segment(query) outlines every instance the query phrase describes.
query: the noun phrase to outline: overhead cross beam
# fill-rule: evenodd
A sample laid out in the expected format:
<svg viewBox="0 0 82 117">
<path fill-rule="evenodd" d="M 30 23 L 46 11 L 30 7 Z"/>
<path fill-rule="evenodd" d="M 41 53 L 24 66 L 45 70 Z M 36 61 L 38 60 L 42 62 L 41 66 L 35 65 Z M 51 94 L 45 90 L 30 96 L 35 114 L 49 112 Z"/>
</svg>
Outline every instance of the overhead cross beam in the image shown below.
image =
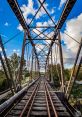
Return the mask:
<svg viewBox="0 0 82 117">
<path fill-rule="evenodd" d="M 64 8 L 60 18 L 55 28 L 55 30 L 53 40 L 56 40 L 56 38 L 58 34 L 58 29 L 59 31 L 62 27 L 67 18 L 73 7 L 76 1 L 77 0 L 67 0 L 67 1 Z M 50 46 L 48 53 L 46 61 L 46 65 L 47 63 L 48 57 L 50 53 L 51 49 L 51 48 L 54 43 L 52 40 Z"/>
<path fill-rule="evenodd" d="M 30 34 L 29 27 L 26 22 L 24 18 L 20 8 L 17 2 L 17 0 L 7 0 L 12 9 L 20 23 L 23 28 L 26 32 L 28 36 L 28 38 L 32 46 L 37 59 L 38 62 L 38 57 L 36 52 L 35 45 L 33 42 L 32 38 Z"/>
<path fill-rule="evenodd" d="M 53 37 L 48 37 L 49 34 L 50 34 L 51 32 L 46 35 L 46 34 L 44 34 L 45 31 L 49 29 L 46 29 L 43 31 L 42 32 L 36 29 L 39 32 L 39 34 L 38 33 L 36 37 L 33 38 L 33 40 L 36 39 L 36 37 L 38 37 L 39 36 L 40 38 L 42 38 L 40 35 L 42 34 L 43 36 L 45 36 L 46 39 L 45 39 L 45 42 L 46 40 L 50 40 L 53 41 L 56 44 L 58 45 L 58 43 L 53 40 Z M 36 32 L 32 30 L 36 34 Z M 52 31 L 53 32 L 53 31 Z M 44 37 L 43 38 L 44 38 Z"/>
</svg>

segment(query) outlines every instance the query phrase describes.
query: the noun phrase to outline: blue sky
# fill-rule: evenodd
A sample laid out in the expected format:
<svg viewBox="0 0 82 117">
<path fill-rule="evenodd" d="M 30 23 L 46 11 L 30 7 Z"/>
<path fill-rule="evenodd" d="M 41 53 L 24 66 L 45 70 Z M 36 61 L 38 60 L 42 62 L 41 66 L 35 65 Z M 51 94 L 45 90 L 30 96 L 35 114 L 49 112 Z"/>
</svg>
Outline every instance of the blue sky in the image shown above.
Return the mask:
<svg viewBox="0 0 82 117">
<path fill-rule="evenodd" d="M 21 26 L 20 26 L 18 21 L 6 0 L 0 0 L 0 33 L 2 36 L 3 42 L 5 42 L 9 39 L 15 35 L 19 32 L 21 32 L 20 34 L 11 41 L 9 43 L 5 44 L 6 51 L 8 56 L 10 56 L 13 52 L 17 52 L 19 54 L 21 53 L 21 49 L 23 38 L 23 34 L 24 36 L 22 29 L 21 31 Z M 73 49 L 72 51 L 71 47 L 74 46 L 76 46 L 77 45 L 73 42 L 72 46 L 69 48 L 68 47 L 69 42 L 65 39 L 64 31 L 68 31 L 70 35 L 74 37 L 75 38 L 77 38 L 78 37 L 71 32 L 71 34 L 68 29 L 71 27 L 71 22 L 75 23 L 76 22 L 78 23 L 78 20 L 82 21 L 81 17 L 82 9 L 82 0 L 77 0 L 77 1 L 72 10 L 72 11 L 68 17 L 61 30 L 62 36 L 62 41 L 63 49 L 66 51 L 67 48 L 67 51 L 71 50 L 70 54 L 69 56 L 69 52 L 68 53 L 69 57 L 72 54 L 75 54 Z M 18 0 L 19 5 L 22 11 L 26 21 L 28 25 L 30 20 L 31 19 L 37 10 L 40 5 L 37 1 L 38 0 Z M 48 11 L 52 17 L 56 24 L 61 14 L 66 0 L 46 0 L 44 5 L 45 7 Z M 39 13 L 36 19 L 32 22 L 31 26 L 42 25 L 46 25 L 47 22 L 49 26 L 54 24 L 49 20 L 49 18 L 46 14 L 43 9 L 42 9 L 41 13 Z M 82 28 L 78 33 L 79 34 L 80 32 L 81 34 Z M 33 37 L 35 36 L 34 33 L 32 33 Z M 45 34 L 49 33 L 48 32 L 47 30 Z M 41 14 L 42 12 L 43 14 L 43 15 Z M 78 29 L 77 26 L 76 29 Z M 80 41 L 80 39 L 77 40 Z M 80 26 L 78 27 L 81 28 Z M 71 38 L 70 40 L 72 41 Z M 28 8 L 29 6 L 29 10 Z M 80 35 L 81 36 L 82 34 Z M 31 46 L 30 47 L 31 49 Z"/>
</svg>

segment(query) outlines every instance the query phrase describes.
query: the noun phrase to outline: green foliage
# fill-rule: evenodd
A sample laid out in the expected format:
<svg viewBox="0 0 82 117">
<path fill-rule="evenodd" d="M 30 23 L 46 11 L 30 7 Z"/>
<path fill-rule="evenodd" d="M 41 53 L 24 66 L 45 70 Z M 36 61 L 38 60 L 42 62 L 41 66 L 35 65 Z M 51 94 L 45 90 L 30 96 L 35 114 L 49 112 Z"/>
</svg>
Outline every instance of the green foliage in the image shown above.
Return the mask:
<svg viewBox="0 0 82 117">
<path fill-rule="evenodd" d="M 15 53 L 13 53 L 10 58 L 10 62 L 11 66 L 15 71 L 16 67 L 17 69 L 19 64 L 20 58 L 16 53 Z"/>
<path fill-rule="evenodd" d="M 5 75 L 3 71 L 1 69 L 0 72 L 0 86 L 1 86 L 5 78 Z"/>
<path fill-rule="evenodd" d="M 74 83 L 73 89 L 72 90 L 72 94 L 74 98 L 82 98 L 82 84 L 80 84 Z M 81 80 L 82 82 L 82 68 L 81 68 L 76 79 L 77 80 L 80 82 Z M 78 68 L 78 66 L 75 67 Z"/>
<path fill-rule="evenodd" d="M 65 80 L 68 81 L 70 78 L 71 73 L 70 69 L 64 69 Z"/>
<path fill-rule="evenodd" d="M 25 77 L 31 76 L 30 75 L 29 71 L 26 71 L 25 73 Z"/>
<path fill-rule="evenodd" d="M 20 58 L 21 60 L 20 56 L 17 55 L 17 53 L 13 53 L 10 57 L 11 58 L 8 58 L 9 65 L 10 65 L 13 77 L 15 77 L 15 79 L 18 73 L 19 72 L 15 70 L 18 70 L 19 62 L 20 64 Z M 4 90 L 10 87 L 9 86 L 9 85 L 5 76 L 3 69 L 1 69 L 0 72 L 0 91 Z M 24 65 L 23 70 L 24 71 L 26 63 L 25 59 L 24 61 Z M 27 73 L 26 75 L 28 76 L 30 74 Z M 25 73 L 26 73 L 26 72 L 25 71 Z M 10 82 L 11 82 L 11 81 L 10 80 Z"/>
<path fill-rule="evenodd" d="M 0 72 L 0 92 L 9 88 L 9 86 L 7 80 L 3 71 L 1 69 Z"/>
<path fill-rule="evenodd" d="M 75 98 L 82 98 L 82 85 L 78 84 L 75 83 L 72 91 L 72 96 Z"/>
<path fill-rule="evenodd" d="M 53 76 L 54 84 L 57 88 L 57 85 L 59 87 L 60 86 L 61 76 L 61 71 L 60 64 L 56 64 L 58 65 L 52 65 L 54 66 L 49 65 L 48 70 L 49 71 L 47 71 L 50 77 L 51 77 L 51 68 L 52 66 L 52 71 L 53 75 L 52 73 Z M 71 70 L 69 69 L 64 69 L 65 82 L 66 80 L 67 82 L 70 78 Z"/>
<path fill-rule="evenodd" d="M 51 67 L 52 67 L 52 74 L 54 82 L 54 86 L 57 87 L 61 86 L 60 85 L 60 76 L 61 78 L 60 73 L 60 65 L 58 63 L 56 67 L 56 65 L 50 66 L 52 65 L 49 65 L 47 72 L 48 72 L 50 79 L 51 77 Z M 57 71 L 57 69 L 58 69 L 58 70 Z"/>
<path fill-rule="evenodd" d="M 78 75 L 77 79 L 80 80 L 82 80 L 82 70 L 81 70 Z"/>
</svg>

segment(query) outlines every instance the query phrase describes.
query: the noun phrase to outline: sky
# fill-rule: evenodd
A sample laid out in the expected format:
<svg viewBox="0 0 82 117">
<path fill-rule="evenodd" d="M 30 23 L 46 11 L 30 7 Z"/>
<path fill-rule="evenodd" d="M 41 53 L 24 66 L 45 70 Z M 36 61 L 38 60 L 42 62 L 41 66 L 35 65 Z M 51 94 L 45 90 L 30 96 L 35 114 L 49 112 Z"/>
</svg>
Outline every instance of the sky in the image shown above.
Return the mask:
<svg viewBox="0 0 82 117">
<path fill-rule="evenodd" d="M 77 43 L 65 34 L 66 33 L 73 37 L 75 39 L 79 42 L 80 42 L 82 35 L 82 0 L 77 0 L 72 10 L 63 26 L 61 30 L 61 34 L 62 44 L 64 60 L 65 66 L 70 67 L 70 65 L 74 63 L 74 61 L 79 44 Z M 9 40 L 10 39 L 17 34 L 19 35 L 17 36 L 11 40 L 11 41 L 4 45 L 6 52 L 8 57 L 12 55 L 12 53 L 16 52 L 19 56 L 21 54 L 21 50 L 24 34 L 24 32 L 20 24 L 10 7 L 7 1 L 8 0 L 0 0 L 0 34 L 2 38 L 4 44 L 7 40 Z M 37 11 L 40 6 L 39 2 L 36 1 L 38 0 L 17 0 L 18 2 L 24 17 L 28 25 L 29 25 L 30 22 L 34 15 Z M 66 0 L 45 0 L 44 6 L 47 10 L 50 15 L 55 23 L 55 25 L 58 21 L 60 17 L 65 4 Z M 42 7 L 36 17 L 33 21 L 30 26 L 50 26 L 48 25 L 52 26 L 54 25 L 52 21 L 51 21 L 49 17 L 46 13 Z M 41 50 L 38 48 L 38 44 L 42 49 L 45 45 L 41 45 L 45 42 L 41 42 L 36 45 L 38 53 Z M 50 28 L 49 30 L 44 33 L 47 34 L 52 31 L 51 30 Z M 31 45 L 29 44 L 30 51 L 29 52 L 29 57 L 31 53 Z M 32 31 L 31 34 L 34 38 L 36 36 Z M 54 50 L 54 46 L 53 48 L 53 59 L 55 55 Z M 48 35 L 49 37 L 53 36 L 53 33 L 51 33 Z M 33 31 L 35 31 L 38 35 L 39 33 L 38 31 L 34 29 Z M 46 41 L 45 43 L 50 43 L 50 41 Z M 46 47 L 44 51 L 47 53 Z M 38 29 L 41 31 L 43 31 L 43 29 Z M 43 39 L 43 35 L 39 35 L 42 37 Z M 42 2 L 43 2 L 43 0 L 39 0 Z M 58 58 L 59 60 L 59 56 L 58 54 Z M 72 58 L 71 60 L 69 59 Z"/>
</svg>

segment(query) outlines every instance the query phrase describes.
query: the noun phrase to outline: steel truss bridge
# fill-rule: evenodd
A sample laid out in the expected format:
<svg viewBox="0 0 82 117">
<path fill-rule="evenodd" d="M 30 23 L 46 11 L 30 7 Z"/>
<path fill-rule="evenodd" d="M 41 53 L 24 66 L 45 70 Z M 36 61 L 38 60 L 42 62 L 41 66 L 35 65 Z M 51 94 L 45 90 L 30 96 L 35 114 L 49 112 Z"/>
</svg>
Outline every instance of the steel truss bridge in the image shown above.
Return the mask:
<svg viewBox="0 0 82 117">
<path fill-rule="evenodd" d="M 27 59 L 28 57 L 28 51 L 31 51 L 27 48 L 30 43 L 32 47 L 31 58 L 30 77 L 30 83 L 33 79 L 35 80 L 34 81 L 24 88 L 19 91 L 19 92 L 15 94 L 16 90 L 16 86 L 13 80 L 12 70 L 11 69 L 6 53 L 4 46 L 7 42 L 3 43 L 1 35 L 0 38 L 0 47 L 2 48 L 2 52 L 0 52 L 0 58 L 2 66 L 4 70 L 4 72 L 8 81 L 11 77 L 12 82 L 11 86 L 9 81 L 9 83 L 10 89 L 12 93 L 14 96 L 2 104 L 0 106 L 0 116 L 3 117 L 20 117 L 18 116 L 23 117 L 27 116 L 27 117 L 31 116 L 33 117 L 37 116 L 54 117 L 74 117 L 81 116 L 79 112 L 70 105 L 68 101 L 70 97 L 75 81 L 77 78 L 79 71 L 82 66 L 82 55 L 81 57 L 79 56 L 81 51 L 82 45 L 82 40 L 81 38 L 81 42 L 77 42 L 79 46 L 78 47 L 78 51 L 76 56 L 72 73 L 70 77 L 70 79 L 67 85 L 67 87 L 65 87 L 65 81 L 63 55 L 61 40 L 61 35 L 60 31 L 64 24 L 73 7 L 76 2 L 76 0 L 67 0 L 64 7 L 61 15 L 56 25 L 55 22 L 50 15 L 44 5 L 44 4 L 46 0 L 42 0 L 44 1 L 42 2 L 39 0 L 38 1 L 40 5 L 38 9 L 32 19 L 29 25 L 27 23 L 20 8 L 17 0 L 7 0 L 8 3 L 18 20 L 22 27 L 24 32 L 24 37 L 23 41 L 22 48 L 20 63 L 17 76 L 18 74 L 17 80 L 21 87 L 22 73 L 23 75 L 23 69 L 25 50 L 27 50 Z M 53 51 L 53 47 L 55 44 L 55 50 L 54 48 L 55 53 L 55 57 L 56 63 L 57 65 L 57 56 L 59 53 L 60 60 L 59 58 L 60 64 L 60 78 L 60 89 L 62 90 L 56 91 L 54 90 L 52 86 L 53 82 L 53 76 L 52 71 L 53 73 L 52 67 L 54 63 L 53 62 L 53 55 L 52 57 Z M 53 25 L 41 26 L 33 26 L 32 23 L 36 17 L 36 16 L 42 7 L 50 19 L 52 21 Z M 32 75 L 33 67 L 35 64 L 35 71 L 37 75 L 35 79 Z M 41 75 L 41 69 L 45 69 L 45 76 Z M 48 73 L 49 64 L 51 64 L 51 71 L 49 72 Z M 79 59 L 78 67 L 76 72 L 75 72 L 78 59 Z M 47 31 L 50 30 L 50 33 L 46 34 L 46 30 Z M 50 36 L 51 32 L 54 35 Z M 58 48 L 59 52 L 57 54 L 57 50 Z M 35 38 L 33 35 L 31 34 L 35 34 Z M 2 55 L 4 56 L 4 61 L 2 56 Z M 46 43 L 42 43 L 45 42 L 46 40 Z M 35 32 L 37 31 L 38 33 Z"/>
</svg>

